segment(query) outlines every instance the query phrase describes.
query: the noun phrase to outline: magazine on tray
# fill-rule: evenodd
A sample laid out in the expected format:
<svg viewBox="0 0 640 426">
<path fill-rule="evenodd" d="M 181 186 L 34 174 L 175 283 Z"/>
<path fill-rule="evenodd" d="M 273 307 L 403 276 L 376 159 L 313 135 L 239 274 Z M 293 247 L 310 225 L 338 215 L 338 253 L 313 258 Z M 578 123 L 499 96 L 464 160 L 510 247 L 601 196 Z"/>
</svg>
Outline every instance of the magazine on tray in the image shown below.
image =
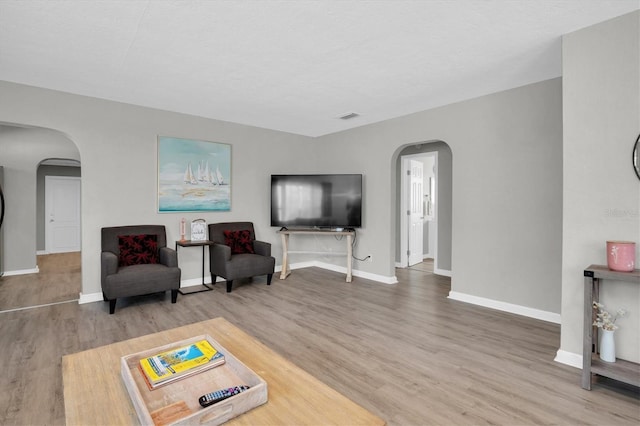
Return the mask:
<svg viewBox="0 0 640 426">
<path fill-rule="evenodd" d="M 140 368 L 150 388 L 153 389 L 157 387 L 208 369 L 223 364 L 225 361 L 224 355 L 211 345 L 207 340 L 203 339 L 194 343 L 178 347 L 140 360 Z"/>
</svg>

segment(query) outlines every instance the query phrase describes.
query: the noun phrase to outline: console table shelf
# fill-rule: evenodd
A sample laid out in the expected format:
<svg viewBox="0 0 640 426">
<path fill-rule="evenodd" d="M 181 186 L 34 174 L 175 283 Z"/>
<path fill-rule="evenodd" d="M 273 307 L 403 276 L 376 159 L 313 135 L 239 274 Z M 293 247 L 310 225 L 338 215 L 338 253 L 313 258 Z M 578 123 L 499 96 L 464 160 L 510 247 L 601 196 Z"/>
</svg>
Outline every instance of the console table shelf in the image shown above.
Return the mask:
<svg viewBox="0 0 640 426">
<path fill-rule="evenodd" d="M 617 359 L 615 363 L 602 362 L 596 354 L 592 354 L 591 369 L 591 373 L 599 375 L 636 386 L 636 387 L 640 387 L 640 364 L 619 359 Z"/>
<path fill-rule="evenodd" d="M 339 231 L 335 230 L 309 229 L 283 229 L 277 232 L 280 233 L 282 241 L 283 256 L 282 261 L 282 269 L 280 279 L 283 280 L 291 273 L 289 263 L 289 254 L 294 252 L 289 250 L 289 236 L 292 234 L 305 234 L 322 235 L 343 236 L 347 237 L 347 253 L 339 253 L 342 255 L 346 255 L 347 261 L 347 271 L 346 282 L 352 282 L 352 248 L 353 236 L 356 234 L 354 230 L 347 229 Z M 335 255 L 338 253 L 327 253 L 326 254 Z M 302 254 L 307 252 L 298 252 Z"/>
<path fill-rule="evenodd" d="M 640 284 L 640 270 L 636 269 L 631 272 L 618 272 L 609 270 L 607 266 L 601 265 L 592 265 L 584 270 L 584 326 L 583 355 L 582 388 L 591 390 L 591 374 L 596 374 L 636 386 L 640 388 L 640 364 L 619 359 L 612 363 L 602 361 L 597 354 L 598 329 L 593 326 L 593 301 L 599 301 L 599 293 L 601 281 L 605 279 L 630 282 Z"/>
</svg>

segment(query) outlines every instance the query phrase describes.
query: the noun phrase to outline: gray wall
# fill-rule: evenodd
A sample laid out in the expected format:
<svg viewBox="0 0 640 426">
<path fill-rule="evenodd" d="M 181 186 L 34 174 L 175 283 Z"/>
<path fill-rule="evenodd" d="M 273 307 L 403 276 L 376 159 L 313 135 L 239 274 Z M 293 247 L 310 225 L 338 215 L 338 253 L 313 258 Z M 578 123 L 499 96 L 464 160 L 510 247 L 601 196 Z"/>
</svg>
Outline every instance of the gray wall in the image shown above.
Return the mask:
<svg viewBox="0 0 640 426">
<path fill-rule="evenodd" d="M 365 202 L 365 234 L 374 239 L 374 257 L 386 263 L 376 267 L 391 272 L 395 261 L 397 206 L 397 158 L 406 146 L 432 140 L 445 141 L 452 151 L 452 232 L 451 251 L 452 291 L 554 313 L 560 313 L 562 208 L 562 86 L 559 78 L 318 138 L 323 149 L 318 154 L 320 162 L 336 168 L 350 166 L 367 172 L 367 198 Z"/>
<path fill-rule="evenodd" d="M 12 253 L 7 253 L 5 271 L 34 268 L 36 253 L 36 165 L 44 158 L 70 158 L 82 160 L 82 266 L 83 294 L 100 294 L 100 229 L 105 226 L 142 223 L 166 224 L 169 242 L 178 238 L 180 217 L 190 220 L 201 217 L 210 222 L 233 220 L 251 220 L 255 222 L 259 238 L 275 242 L 274 253 L 279 253 L 279 238 L 269 226 L 269 175 L 297 159 L 295 167 L 302 169 L 312 168 L 313 156 L 307 155 L 312 140 L 306 137 L 112 102 L 4 82 L 0 82 L 0 118 L 2 122 L 53 129 L 51 135 L 67 135 L 76 154 L 45 151 L 50 147 L 41 146 L 35 141 L 14 144 L 0 152 L 0 163 L 6 165 L 5 178 L 17 182 L 24 176 L 10 176 L 18 163 L 32 186 L 26 193 L 30 194 L 28 202 L 10 204 L 8 211 L 6 240 L 27 241 L 12 247 Z M 232 211 L 223 213 L 193 214 L 157 214 L 157 138 L 158 134 L 222 142 L 232 144 Z M 184 279 L 194 279 L 200 276 L 200 257 L 196 251 L 185 251 L 181 258 Z M 23 156 L 37 148 L 45 150 L 22 168 Z M 8 194 L 14 201 L 21 190 L 15 190 Z"/>
<path fill-rule="evenodd" d="M 165 223 L 169 240 L 177 239 L 179 218 L 194 219 L 194 215 L 157 214 L 156 210 L 156 135 L 171 135 L 233 144 L 232 212 L 202 215 L 208 222 L 247 219 L 255 221 L 258 237 L 274 243 L 274 253 L 280 253 L 280 240 L 269 224 L 269 174 L 279 172 L 348 172 L 365 174 L 363 227 L 358 233 L 358 254 L 373 254 L 373 263 L 357 262 L 356 269 L 385 277 L 394 277 L 397 208 L 396 169 L 398 154 L 408 145 L 431 140 L 445 140 L 453 154 L 452 200 L 452 290 L 551 312 L 560 311 L 560 296 L 561 174 L 561 79 L 555 79 L 315 139 L 290 134 L 122 104 L 4 82 L 0 83 L 0 117 L 6 122 L 40 126 L 63 131 L 78 147 L 82 164 L 82 255 L 83 293 L 99 293 L 99 233 L 101 227 L 131 223 Z M 193 279 L 200 275 L 200 258 L 195 255 L 181 257 L 184 279 Z M 540 264 L 548 265 L 534 275 L 521 272 L 535 269 Z M 340 265 L 346 262 L 339 256 L 324 260 Z M 35 254 L 35 234 L 32 245 Z"/>
<path fill-rule="evenodd" d="M 566 35 L 563 39 L 564 167 L 563 212 L 562 327 L 561 351 L 580 355 L 582 351 L 583 291 L 583 269 L 592 264 L 606 264 L 605 244 L 607 240 L 630 240 L 640 244 L 640 184 L 632 168 L 631 155 L 635 140 L 640 132 L 640 11 Z M 622 307 L 629 308 L 629 316 L 619 321 L 620 328 L 616 333 L 616 352 L 619 357 L 638 362 L 640 358 L 640 287 L 631 283 L 605 282 L 602 288 L 602 301 L 612 310 Z M 640 265 L 640 258 L 636 258 L 636 265 Z M 640 257 L 640 246 L 636 251 Z"/>
<path fill-rule="evenodd" d="M 431 140 L 445 141 L 452 151 L 452 291 L 550 312 L 562 313 L 562 350 L 576 354 L 581 353 L 582 317 L 582 270 L 587 264 L 604 262 L 604 240 L 613 238 L 638 239 L 638 182 L 629 177 L 631 145 L 639 130 L 639 12 L 583 30 L 563 38 L 564 86 L 559 78 L 314 139 L 301 136 L 89 98 L 0 81 L 0 121 L 59 130 L 78 147 L 75 152 L 43 154 L 36 160 L 22 160 L 35 145 L 0 146 L 0 164 L 5 165 L 6 180 L 24 178 L 32 188 L 8 190 L 9 205 L 5 241 L 12 241 L 12 252 L 8 253 L 6 269 L 30 268 L 35 264 L 35 165 L 45 157 L 77 158 L 82 160 L 82 267 L 83 293 L 99 293 L 99 233 L 102 226 L 149 222 L 166 224 L 170 240 L 178 238 L 178 223 L 181 215 L 156 213 L 156 135 L 171 135 L 233 144 L 232 212 L 203 215 L 208 222 L 247 219 L 255 221 L 258 237 L 274 243 L 274 253 L 280 253 L 279 239 L 269 224 L 268 175 L 278 172 L 359 172 L 365 174 L 364 225 L 358 235 L 358 251 L 374 255 L 374 262 L 356 264 L 358 269 L 385 276 L 394 276 L 396 237 L 396 160 L 405 146 Z M 637 287 L 619 296 L 634 303 L 620 334 L 638 331 Z M 181 259 L 184 279 L 197 278 L 200 268 L 198 253 Z M 565 123 L 565 147 L 563 164 L 562 132 L 563 96 Z M 628 343 L 621 343 L 621 353 L 629 354 Z"/>
</svg>

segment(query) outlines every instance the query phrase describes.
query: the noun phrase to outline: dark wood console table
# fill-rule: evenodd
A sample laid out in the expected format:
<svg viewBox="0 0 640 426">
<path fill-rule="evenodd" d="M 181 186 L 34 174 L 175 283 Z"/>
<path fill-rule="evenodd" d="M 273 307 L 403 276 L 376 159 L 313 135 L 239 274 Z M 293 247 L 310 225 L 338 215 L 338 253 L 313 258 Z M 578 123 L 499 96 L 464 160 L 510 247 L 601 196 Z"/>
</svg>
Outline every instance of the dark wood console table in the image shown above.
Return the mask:
<svg viewBox="0 0 640 426">
<path fill-rule="evenodd" d="M 196 241 L 190 240 L 186 240 L 180 241 L 179 239 L 176 243 L 176 254 L 178 251 L 178 247 L 202 247 L 202 282 L 201 286 L 193 286 L 193 288 L 189 287 L 188 289 L 180 288 L 179 291 L 182 295 L 196 293 L 213 290 L 213 288 L 208 286 L 205 282 L 205 247 L 214 245 L 215 243 L 213 241 L 205 240 Z"/>
<path fill-rule="evenodd" d="M 281 234 L 283 254 L 282 263 L 282 269 L 280 279 L 283 280 L 291 273 L 289 263 L 289 253 L 297 253 L 294 251 L 289 251 L 289 235 L 294 235 L 309 234 L 318 235 L 347 236 L 347 251 L 345 254 L 347 258 L 347 271 L 346 282 L 352 282 L 352 244 L 355 231 L 346 229 L 341 231 L 333 230 L 309 229 L 283 229 L 277 232 Z"/>
<path fill-rule="evenodd" d="M 631 272 L 618 272 L 610 270 L 604 265 L 590 265 L 584 272 L 584 322 L 582 388 L 591 390 L 591 373 L 596 374 L 636 386 L 640 388 L 640 364 L 619 359 L 614 363 L 605 362 L 600 360 L 597 354 L 598 350 L 598 329 L 593 326 L 593 301 L 599 301 L 599 292 L 601 281 L 605 279 L 629 282 L 640 284 L 640 270 L 636 269 Z"/>
</svg>

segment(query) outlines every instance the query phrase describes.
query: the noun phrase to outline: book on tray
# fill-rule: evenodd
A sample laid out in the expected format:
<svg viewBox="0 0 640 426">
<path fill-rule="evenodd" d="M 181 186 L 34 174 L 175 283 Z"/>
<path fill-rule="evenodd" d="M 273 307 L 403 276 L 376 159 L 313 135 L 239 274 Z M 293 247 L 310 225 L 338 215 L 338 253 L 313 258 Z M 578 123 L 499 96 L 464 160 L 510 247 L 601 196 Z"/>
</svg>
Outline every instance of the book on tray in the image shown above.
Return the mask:
<svg viewBox="0 0 640 426">
<path fill-rule="evenodd" d="M 197 342 L 175 348 L 140 360 L 140 368 L 150 389 L 175 381 L 214 367 L 223 364 L 225 361 L 224 355 L 212 346 L 207 340 L 204 339 Z"/>
</svg>

